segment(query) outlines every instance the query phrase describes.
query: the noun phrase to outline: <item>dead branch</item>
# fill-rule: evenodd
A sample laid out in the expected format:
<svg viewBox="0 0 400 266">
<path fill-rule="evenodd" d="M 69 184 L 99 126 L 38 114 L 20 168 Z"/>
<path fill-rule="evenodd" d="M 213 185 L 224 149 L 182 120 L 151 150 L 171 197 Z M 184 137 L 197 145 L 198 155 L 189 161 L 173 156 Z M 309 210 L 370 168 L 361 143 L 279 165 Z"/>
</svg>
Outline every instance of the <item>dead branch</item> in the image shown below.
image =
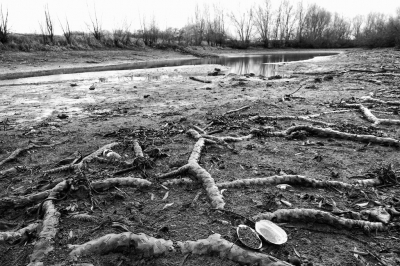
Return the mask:
<svg viewBox="0 0 400 266">
<path fill-rule="evenodd" d="M 361 104 L 343 104 L 343 107 L 352 108 L 358 108 L 363 115 L 368 121 L 373 123 L 375 125 L 383 124 L 390 125 L 394 124 L 395 125 L 400 125 L 400 120 L 390 119 L 382 119 L 378 118 L 374 115 L 372 113 L 368 108 Z"/>
<path fill-rule="evenodd" d="M 213 234 L 206 239 L 202 239 L 195 241 L 186 241 L 182 242 L 178 241 L 177 245 L 179 246 L 182 253 L 183 254 L 210 255 L 214 254 L 218 256 L 223 259 L 226 258 L 233 261 L 243 265 L 275 266 L 290 266 L 291 264 L 281 261 L 276 258 L 269 255 L 244 249 L 231 242 L 228 241 L 222 238 L 220 234 Z"/>
<path fill-rule="evenodd" d="M 370 96 L 365 96 L 360 99 L 364 102 L 376 103 L 389 105 L 396 106 L 400 106 L 400 101 L 386 101 L 374 98 L 373 98 Z"/>
<path fill-rule="evenodd" d="M 236 109 L 228 111 L 223 115 L 227 115 L 229 114 L 238 112 L 246 110 L 250 108 L 250 106 L 246 106 Z"/>
<path fill-rule="evenodd" d="M 132 187 L 148 187 L 152 185 L 152 183 L 151 182 L 144 179 L 128 177 L 123 177 L 125 178 L 109 178 L 104 180 L 91 182 L 91 186 L 96 190 L 100 190 L 100 191 L 109 189 L 117 186 Z"/>
<path fill-rule="evenodd" d="M 189 79 L 203 83 L 213 83 L 211 81 L 202 79 L 195 77 L 191 77 L 193 76 L 189 77 Z"/>
<path fill-rule="evenodd" d="M 95 253 L 101 254 L 105 254 L 123 247 L 130 248 L 135 252 L 142 254 L 146 257 L 151 257 L 163 255 L 167 253 L 174 252 L 173 242 L 171 240 L 157 239 L 142 233 L 136 234 L 129 232 L 118 234 L 109 234 L 99 238 L 80 245 L 68 245 L 68 248 L 72 250 L 69 255 L 72 259 L 76 260 L 79 257 L 84 256 Z"/>
<path fill-rule="evenodd" d="M 379 222 L 372 222 L 361 220 L 356 220 L 339 217 L 335 216 L 328 212 L 312 209 L 281 209 L 274 212 L 269 212 L 257 215 L 252 218 L 255 220 L 264 220 L 262 219 L 270 220 L 276 222 L 301 221 L 322 223 L 327 224 L 334 226 L 341 226 L 350 229 L 357 228 L 361 228 L 367 231 L 385 231 L 388 229 L 383 223 Z"/>
<path fill-rule="evenodd" d="M 192 152 L 190 156 L 187 164 L 181 167 L 174 171 L 158 176 L 159 179 L 162 179 L 172 177 L 186 173 L 191 175 L 202 183 L 204 187 L 211 202 L 212 207 L 218 209 L 223 209 L 225 204 L 222 196 L 216 185 L 214 180 L 210 174 L 203 168 L 198 164 L 201 154 L 201 152 L 205 145 L 206 139 L 202 137 L 199 133 L 192 129 L 191 128 L 188 132 L 189 135 L 198 140 L 197 141 L 193 148 Z"/>
<path fill-rule="evenodd" d="M 31 234 L 36 231 L 39 226 L 39 223 L 32 223 L 25 227 L 18 230 L 19 231 L 11 232 L 0 232 L 0 244 L 3 243 L 9 242 L 13 243 L 21 239 L 27 234 Z"/>
<path fill-rule="evenodd" d="M 243 188 L 249 186 L 257 186 L 268 185 L 285 184 L 307 186 L 317 188 L 326 188 L 330 187 L 343 188 L 350 189 L 356 187 L 369 187 L 381 185 L 383 183 L 378 179 L 372 179 L 358 180 L 353 183 L 348 183 L 337 181 L 326 181 L 309 178 L 299 175 L 286 175 L 280 176 L 276 175 L 274 176 L 259 178 L 245 179 L 237 180 L 229 182 L 222 182 L 216 184 L 218 188 Z"/>
</svg>

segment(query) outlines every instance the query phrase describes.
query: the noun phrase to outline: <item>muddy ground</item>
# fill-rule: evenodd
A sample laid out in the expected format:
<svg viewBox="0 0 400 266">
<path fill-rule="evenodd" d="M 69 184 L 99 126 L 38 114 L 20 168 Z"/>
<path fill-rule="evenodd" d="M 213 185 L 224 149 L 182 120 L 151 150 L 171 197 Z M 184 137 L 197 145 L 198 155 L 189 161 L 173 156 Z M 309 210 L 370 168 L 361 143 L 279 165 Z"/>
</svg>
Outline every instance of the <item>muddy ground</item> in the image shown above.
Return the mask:
<svg viewBox="0 0 400 266">
<path fill-rule="evenodd" d="M 282 131 L 293 125 L 311 125 L 324 128 L 328 126 L 297 120 L 278 120 L 264 121 L 249 119 L 257 115 L 280 116 L 299 116 L 344 109 L 339 103 L 359 103 L 362 96 L 371 96 L 386 101 L 400 101 L 400 52 L 392 49 L 372 50 L 348 50 L 335 56 L 278 66 L 285 74 L 282 78 L 270 79 L 264 77 L 228 75 L 206 76 L 217 67 L 227 69 L 217 65 L 136 70 L 120 74 L 95 73 L 90 76 L 74 76 L 64 79 L 32 79 L 25 82 L 10 80 L 0 82 L 0 161 L 7 158 L 15 149 L 27 147 L 31 143 L 55 146 L 38 148 L 33 147 L 0 166 L 0 231 L 15 231 L 43 218 L 43 214 L 33 207 L 44 200 L 32 201 L 17 207 L 7 207 L 6 199 L 34 194 L 49 188 L 48 184 L 70 178 L 75 185 L 53 202 L 61 215 L 52 250 L 42 258 L 43 265 L 73 265 L 79 263 L 100 265 L 239 265 L 225 258 L 193 255 L 186 258 L 178 252 L 150 259 L 123 249 L 111 254 L 82 256 L 76 262 L 69 259 L 68 244 L 81 244 L 104 235 L 128 230 L 174 241 L 205 239 L 215 232 L 231 242 L 236 242 L 236 226 L 240 222 L 237 216 L 212 210 L 207 194 L 199 182 L 175 186 L 162 186 L 157 176 L 175 169 L 186 163 L 196 141 L 185 133 L 191 126 L 208 127 L 207 132 L 218 131 L 215 136 L 245 136 L 255 128 L 267 127 L 272 131 Z M 373 177 L 386 170 L 397 177 L 399 165 L 398 147 L 318 136 L 303 132 L 289 138 L 271 136 L 267 133 L 248 140 L 227 145 L 206 145 L 199 163 L 218 183 L 248 178 L 258 178 L 276 175 L 301 175 L 311 178 L 346 182 Z M 265 243 L 260 252 L 271 255 L 283 261 L 300 256 L 303 265 L 400 265 L 400 234 L 397 226 L 385 232 L 367 232 L 361 229 L 348 229 L 307 220 L 278 223 L 287 232 L 288 242 L 279 246 Z M 340 210 L 357 212 L 372 206 L 354 205 L 367 202 L 400 209 L 400 186 L 396 182 L 372 188 L 339 189 L 335 188 L 311 188 L 298 185 L 282 190 L 273 185 L 267 186 L 232 188 L 223 191 L 225 209 L 249 218 L 261 213 L 284 209 L 305 208 L 332 211 L 334 204 Z M 88 53 L 75 51 L 44 54 L 3 54 L 0 74 L 6 74 L 16 70 L 31 71 L 36 68 L 72 67 L 76 64 L 124 63 L 131 60 L 191 57 L 173 52 L 136 51 L 127 59 L 126 52 Z M 113 150 L 120 154 L 126 162 L 135 158 L 132 142 L 137 139 L 149 164 L 121 173 L 126 165 L 114 162 L 93 161 L 80 173 L 74 170 L 49 174 L 43 172 L 55 168 L 63 159 L 88 155 L 104 145 L 117 141 L 122 144 Z M 315 119 L 331 124 L 331 128 L 342 132 L 400 139 L 400 124 L 374 125 L 355 108 L 349 112 L 326 114 Z M 0 265 L 27 265 L 38 238 L 40 228 L 17 243 L 0 243 Z M 114 177 L 135 177 L 149 180 L 154 184 L 148 188 L 116 186 L 104 191 L 88 190 L 88 183 Z M 379 118 L 399 119 L 399 106 L 379 103 L 364 103 Z M 84 221 L 72 218 L 77 213 L 90 215 L 96 219 Z M 206 83 L 190 80 L 191 75 L 210 82 Z M 245 106 L 250 108 L 230 114 L 225 113 Z M 400 219 L 392 214 L 390 223 L 395 224 Z M 88 182 L 79 186 L 83 175 Z M 111 226 L 116 221 L 124 226 Z M 356 259 L 354 249 L 360 251 Z M 201 192 L 197 202 L 192 201 Z"/>
</svg>

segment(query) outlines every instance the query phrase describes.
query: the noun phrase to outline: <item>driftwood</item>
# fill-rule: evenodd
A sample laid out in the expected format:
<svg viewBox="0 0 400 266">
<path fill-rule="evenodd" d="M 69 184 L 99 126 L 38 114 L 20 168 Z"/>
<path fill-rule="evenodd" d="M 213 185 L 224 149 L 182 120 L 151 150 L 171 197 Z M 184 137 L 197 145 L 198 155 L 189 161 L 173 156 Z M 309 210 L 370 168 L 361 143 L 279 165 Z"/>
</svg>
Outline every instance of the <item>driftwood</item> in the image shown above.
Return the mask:
<svg viewBox="0 0 400 266">
<path fill-rule="evenodd" d="M 206 80 L 195 77 L 191 77 L 193 76 L 189 77 L 189 79 L 203 83 L 213 83 L 209 80 Z"/>
<path fill-rule="evenodd" d="M 400 120 L 390 119 L 382 119 L 378 118 L 374 115 L 372 113 L 368 108 L 361 104 L 345 104 L 344 102 L 343 107 L 352 108 L 358 108 L 363 115 L 367 120 L 375 125 L 383 124 L 390 125 L 400 125 Z"/>
<path fill-rule="evenodd" d="M 198 140 L 197 141 L 193 148 L 192 152 L 190 156 L 187 164 L 171 172 L 164 174 L 158 176 L 158 179 L 163 179 L 168 178 L 187 173 L 189 174 L 201 182 L 203 185 L 211 202 L 212 207 L 218 209 L 223 209 L 225 204 L 222 196 L 216 185 L 214 180 L 210 174 L 203 168 L 198 164 L 201 154 L 201 152 L 205 145 L 206 139 L 201 136 L 196 130 L 190 129 L 188 132 L 189 135 Z"/>
<path fill-rule="evenodd" d="M 374 98 L 370 96 L 365 96 L 360 99 L 364 102 L 376 103 L 395 106 L 400 106 L 400 101 L 386 101 Z"/>
</svg>

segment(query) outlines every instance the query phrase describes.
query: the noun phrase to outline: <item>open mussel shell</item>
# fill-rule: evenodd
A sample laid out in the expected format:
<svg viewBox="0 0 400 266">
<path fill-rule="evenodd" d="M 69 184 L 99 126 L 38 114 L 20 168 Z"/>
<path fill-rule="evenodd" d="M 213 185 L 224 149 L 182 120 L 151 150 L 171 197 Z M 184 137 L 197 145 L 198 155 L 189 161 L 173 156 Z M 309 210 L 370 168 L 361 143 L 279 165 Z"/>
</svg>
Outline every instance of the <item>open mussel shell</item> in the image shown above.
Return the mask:
<svg viewBox="0 0 400 266">
<path fill-rule="evenodd" d="M 237 227 L 237 234 L 240 241 L 246 246 L 252 249 L 261 249 L 262 245 L 262 242 L 256 231 L 250 227 L 242 224 Z"/>
<path fill-rule="evenodd" d="M 256 222 L 255 227 L 256 232 L 265 240 L 270 243 L 274 244 L 279 245 L 283 244 L 287 242 L 287 235 L 285 231 L 280 227 L 274 223 L 268 220 L 259 220 L 261 221 Z"/>
</svg>

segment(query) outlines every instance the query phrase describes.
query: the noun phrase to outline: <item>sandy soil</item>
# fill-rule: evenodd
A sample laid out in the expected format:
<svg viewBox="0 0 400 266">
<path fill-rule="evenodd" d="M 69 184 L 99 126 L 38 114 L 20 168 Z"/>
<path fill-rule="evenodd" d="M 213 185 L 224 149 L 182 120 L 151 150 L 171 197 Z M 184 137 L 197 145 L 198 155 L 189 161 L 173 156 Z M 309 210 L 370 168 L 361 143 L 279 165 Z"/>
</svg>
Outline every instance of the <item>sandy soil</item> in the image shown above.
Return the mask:
<svg viewBox="0 0 400 266">
<path fill-rule="evenodd" d="M 235 231 L 240 219 L 222 212 L 213 211 L 206 193 L 199 181 L 188 185 L 162 187 L 157 177 L 186 163 L 195 143 L 185 132 L 194 125 L 204 128 L 212 122 L 207 131 L 219 131 L 216 136 L 245 136 L 253 129 L 268 126 L 274 131 L 281 131 L 291 126 L 312 123 L 294 120 L 256 121 L 249 119 L 256 115 L 280 116 L 285 115 L 297 116 L 339 110 L 341 101 L 358 102 L 362 96 L 371 95 L 385 101 L 398 101 L 400 86 L 400 75 L 394 71 L 380 72 L 381 68 L 400 69 L 400 52 L 391 49 L 379 50 L 354 50 L 317 60 L 279 65 L 286 73 L 285 78 L 270 80 L 260 77 L 230 75 L 222 76 L 207 76 L 216 66 L 177 67 L 119 72 L 107 72 L 67 76 L 34 78 L 23 81 L 0 81 L 0 161 L 8 157 L 15 149 L 28 146 L 29 142 L 50 144 L 61 143 L 50 148 L 32 148 L 0 167 L 1 172 L 18 166 L 18 170 L 7 174 L 0 172 L 0 231 L 10 231 L 19 229 L 43 217 L 37 212 L 26 212 L 40 200 L 17 208 L 10 207 L 4 202 L 8 197 L 25 196 L 43 190 L 47 184 L 69 178 L 79 185 L 83 175 L 72 171 L 44 175 L 43 171 L 54 168 L 62 159 L 92 153 L 103 145 L 118 141 L 123 144 L 113 150 L 128 161 L 134 159 L 133 140 L 137 139 L 154 167 L 132 170 L 117 176 L 144 178 L 154 183 L 150 188 L 131 188 L 122 186 L 101 192 L 71 188 L 54 203 L 61 215 L 53 250 L 43 258 L 44 265 L 74 265 L 68 256 L 67 244 L 80 244 L 107 234 L 123 232 L 122 227 L 113 227 L 110 221 L 118 221 L 133 232 L 176 241 L 203 239 L 214 233 L 219 233 L 227 240 L 235 242 Z M 316 136 L 303 133 L 292 139 L 264 135 L 229 145 L 206 145 L 199 163 L 218 183 L 248 178 L 257 178 L 275 175 L 296 174 L 318 179 L 348 182 L 369 177 L 368 173 L 392 165 L 393 173 L 398 176 L 399 162 L 398 147 Z M 280 246 L 265 243 L 261 253 L 269 254 L 285 261 L 292 257 L 301 256 L 302 265 L 361 265 L 360 259 L 371 265 L 399 265 L 400 233 L 396 227 L 388 232 L 365 232 L 361 229 L 349 230 L 309 220 L 279 223 L 288 235 L 288 242 Z M 393 185 L 349 190 L 329 188 L 310 188 L 296 185 L 281 191 L 275 185 L 226 189 L 223 194 L 227 209 L 247 217 L 279 209 L 308 208 L 332 211 L 332 204 L 341 210 L 359 212 L 361 208 L 354 204 L 375 201 L 386 207 L 392 206 L 400 210 L 399 185 Z M 72 67 L 94 59 L 112 64 L 138 60 L 163 58 L 186 57 L 182 54 L 141 51 L 126 58 L 125 52 L 118 51 L 103 57 L 100 52 L 75 52 L 35 55 L 29 60 L 27 55 L 1 55 L 10 65 L 1 65 L 0 75 L 13 71 L 31 71 L 36 68 L 51 69 L 55 66 Z M 333 124 L 332 129 L 350 133 L 373 135 L 400 139 L 400 125 L 382 125 L 374 126 L 355 109 L 350 112 L 324 115 L 315 119 Z M 185 257 L 178 252 L 155 258 L 147 258 L 125 249 L 115 253 L 101 255 L 95 254 L 79 258 L 77 262 L 97 265 L 181 265 Z M 27 265 L 38 238 L 33 234 L 21 245 L 0 244 L 0 265 Z M 91 182 L 113 177 L 125 165 L 92 161 L 84 171 L 85 177 Z M 239 265 L 225 258 L 190 255 L 182 265 Z M 397 106 L 376 104 L 366 104 L 378 118 L 400 119 Z M 96 217 L 96 221 L 77 221 L 71 216 L 77 213 L 86 213 Z M 250 105 L 246 110 L 227 115 L 226 111 Z M 205 84 L 189 79 L 192 75 L 212 82 Z M 154 157 L 150 151 L 156 148 L 167 156 Z M 356 249 L 366 254 L 357 260 L 352 251 Z M 20 58 L 29 63 L 18 64 L 11 58 Z M 196 195 L 201 192 L 197 204 L 191 204 Z M 392 217 L 391 224 L 398 223 L 398 217 Z M 375 72 L 360 72 L 353 69 L 364 70 L 369 69 Z M 91 199 L 96 203 L 92 212 Z M 283 100 L 287 94 L 292 94 L 289 99 Z M 38 61 L 41 56 L 49 61 Z"/>
</svg>

